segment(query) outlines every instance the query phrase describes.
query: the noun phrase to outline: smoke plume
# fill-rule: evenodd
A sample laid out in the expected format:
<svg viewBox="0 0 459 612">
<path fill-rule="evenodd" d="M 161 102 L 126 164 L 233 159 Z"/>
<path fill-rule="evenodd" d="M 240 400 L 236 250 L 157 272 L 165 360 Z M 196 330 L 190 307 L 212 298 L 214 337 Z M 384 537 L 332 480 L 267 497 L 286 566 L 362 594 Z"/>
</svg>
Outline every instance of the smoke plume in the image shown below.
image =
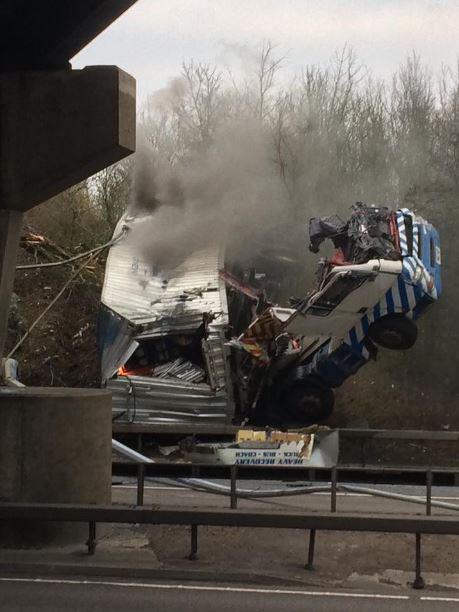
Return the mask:
<svg viewBox="0 0 459 612">
<path fill-rule="evenodd" d="M 194 250 L 213 245 L 221 245 L 232 258 L 242 260 L 254 258 L 263 250 L 290 252 L 304 268 L 316 269 L 306 247 L 306 229 L 309 216 L 338 213 L 346 217 L 352 204 L 358 200 L 397 207 L 409 187 L 427 176 L 426 168 L 435 149 L 432 138 L 436 110 L 429 83 L 418 58 L 414 55 L 394 78 L 392 86 L 364 77 L 352 51 L 346 46 L 327 69 L 305 68 L 301 78 L 287 89 L 276 86 L 276 73 L 281 67 L 274 48 L 268 44 L 261 51 L 259 65 L 251 79 L 241 83 L 227 83 L 217 68 L 191 62 L 183 67 L 182 76 L 172 81 L 170 86 L 150 97 L 141 122 L 142 141 L 136 156 L 134 188 L 129 212 L 142 218 L 131 238 L 145 255 L 162 268 L 173 267 Z"/>
<path fill-rule="evenodd" d="M 212 245 L 221 245 L 236 258 L 245 260 L 257 255 L 265 237 L 275 233 L 280 247 L 291 241 L 296 228 L 293 224 L 288 235 L 282 233 L 292 220 L 288 197 L 284 186 L 269 156 L 271 146 L 269 134 L 257 120 L 238 120 L 234 119 L 217 128 L 212 143 L 204 149 L 190 154 L 185 163 L 172 167 L 157 158 L 143 145 L 136 155 L 136 189 L 130 212 L 139 215 L 147 213 L 133 238 L 152 261 L 161 266 L 174 266 L 192 251 Z M 302 234 L 306 240 L 305 229 Z"/>
</svg>

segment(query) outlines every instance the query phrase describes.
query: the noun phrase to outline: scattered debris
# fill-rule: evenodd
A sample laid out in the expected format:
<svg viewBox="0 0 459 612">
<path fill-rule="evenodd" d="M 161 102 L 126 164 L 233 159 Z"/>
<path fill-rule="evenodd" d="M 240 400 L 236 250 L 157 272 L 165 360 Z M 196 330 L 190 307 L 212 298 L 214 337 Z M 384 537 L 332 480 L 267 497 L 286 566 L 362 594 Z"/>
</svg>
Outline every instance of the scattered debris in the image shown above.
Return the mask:
<svg viewBox="0 0 459 612">
<path fill-rule="evenodd" d="M 9 358 L 2 358 L 1 362 L 0 377 L 0 384 L 7 386 L 16 387 L 25 387 L 18 379 L 18 363 L 16 360 Z"/>
<path fill-rule="evenodd" d="M 392 260 L 400 260 L 399 241 L 398 237 L 396 212 L 386 208 L 373 207 L 357 202 L 352 208 L 352 214 L 346 223 L 336 215 L 330 217 L 312 218 L 309 224 L 310 250 L 316 254 L 319 250 L 320 244 L 326 239 L 331 239 L 337 251 L 333 259 L 337 264 L 364 263 L 369 260 L 382 258 Z"/>
<path fill-rule="evenodd" d="M 338 460 L 339 442 L 339 436 L 338 431 L 331 431 L 324 428 L 313 427 L 309 431 L 289 432 L 270 430 L 266 431 L 248 430 L 239 430 L 235 443 L 205 443 L 197 444 L 192 440 L 185 441 L 182 445 L 184 458 L 195 463 L 201 463 L 235 465 L 271 465 L 325 467 L 330 468 L 336 466 Z"/>
</svg>

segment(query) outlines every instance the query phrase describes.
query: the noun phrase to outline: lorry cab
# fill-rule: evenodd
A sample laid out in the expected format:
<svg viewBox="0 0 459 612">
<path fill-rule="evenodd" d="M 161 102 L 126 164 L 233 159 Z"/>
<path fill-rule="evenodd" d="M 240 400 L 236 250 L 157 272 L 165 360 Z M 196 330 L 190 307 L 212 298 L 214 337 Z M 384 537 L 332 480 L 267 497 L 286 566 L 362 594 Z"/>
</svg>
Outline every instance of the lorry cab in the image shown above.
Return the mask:
<svg viewBox="0 0 459 612">
<path fill-rule="evenodd" d="M 331 389 L 340 385 L 376 355 L 378 346 L 394 350 L 404 350 L 413 346 L 417 338 L 416 320 L 427 306 L 435 301 L 441 293 L 441 256 L 439 234 L 432 225 L 408 209 L 394 211 L 359 204 L 348 222 L 343 222 L 337 217 L 316 220 L 316 245 L 330 236 L 339 247 L 331 260 L 321 260 L 318 288 L 298 304 L 284 324 L 283 330 L 293 337 L 300 337 L 302 346 L 296 365 L 278 379 L 282 387 L 278 393 L 292 418 L 298 423 L 322 420 L 332 412 L 333 396 Z"/>
<path fill-rule="evenodd" d="M 375 306 L 393 285 L 402 270 L 401 262 L 378 260 L 371 260 L 366 263 L 336 267 L 331 270 L 324 281 L 322 286 L 305 304 L 301 306 L 288 322 L 286 328 L 289 333 L 308 336 L 315 335 L 327 338 L 331 337 L 342 341 L 355 324 Z"/>
<path fill-rule="evenodd" d="M 348 342 L 354 347 L 368 338 L 385 347 L 397 350 L 410 348 L 416 339 L 416 329 L 413 322 L 427 305 L 438 299 L 441 292 L 441 252 L 438 232 L 431 224 L 407 209 L 400 209 L 393 215 L 396 222 L 392 236 L 394 248 L 398 254 L 398 259 L 370 259 L 363 263 L 328 264 L 327 270 L 318 288 L 309 299 L 301 304 L 286 325 L 289 333 L 308 336 L 318 336 L 324 339 L 333 338 L 338 341 Z"/>
</svg>

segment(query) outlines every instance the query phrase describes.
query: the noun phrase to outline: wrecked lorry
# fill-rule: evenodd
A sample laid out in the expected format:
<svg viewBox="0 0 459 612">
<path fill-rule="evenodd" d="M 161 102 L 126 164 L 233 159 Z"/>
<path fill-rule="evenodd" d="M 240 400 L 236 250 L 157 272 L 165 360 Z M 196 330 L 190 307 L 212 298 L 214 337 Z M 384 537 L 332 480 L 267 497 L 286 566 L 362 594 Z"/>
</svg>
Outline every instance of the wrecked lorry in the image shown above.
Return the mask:
<svg viewBox="0 0 459 612">
<path fill-rule="evenodd" d="M 417 338 L 416 320 L 427 306 L 435 301 L 441 293 L 441 256 L 439 236 L 435 228 L 421 217 L 406 209 L 396 210 L 356 203 L 347 222 L 336 216 L 311 219 L 309 229 L 311 250 L 316 253 L 324 240 L 331 239 L 335 248 L 333 256 L 319 261 L 316 286 L 303 297 L 291 299 L 288 307 L 280 307 L 269 300 L 269 275 L 257 267 L 229 266 L 220 247 L 211 247 L 192 253 L 172 270 L 161 270 L 142 258 L 128 238 L 130 230 L 142 219 L 123 217 L 116 231 L 126 233 L 110 250 L 102 295 L 99 341 L 103 381 L 113 393 L 114 419 L 128 422 L 173 423 L 195 422 L 242 423 L 278 427 L 299 427 L 322 421 L 330 416 L 334 403 L 333 390 L 377 355 L 378 346 L 395 350 L 405 350 L 413 345 Z"/>
</svg>

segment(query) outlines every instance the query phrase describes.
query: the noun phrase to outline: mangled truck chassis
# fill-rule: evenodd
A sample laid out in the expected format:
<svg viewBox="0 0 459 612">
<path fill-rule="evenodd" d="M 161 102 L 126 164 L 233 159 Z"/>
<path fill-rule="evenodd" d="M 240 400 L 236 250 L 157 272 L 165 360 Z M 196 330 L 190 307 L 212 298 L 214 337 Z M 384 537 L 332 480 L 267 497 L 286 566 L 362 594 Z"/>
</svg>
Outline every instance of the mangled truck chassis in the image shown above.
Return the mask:
<svg viewBox="0 0 459 612">
<path fill-rule="evenodd" d="M 416 339 L 416 328 L 413 322 L 426 306 L 437 298 L 440 290 L 438 234 L 432 226 L 406 209 L 397 211 L 357 203 L 347 223 L 336 216 L 310 220 L 310 249 L 315 253 L 323 240 L 330 238 L 336 249 L 332 258 L 319 261 L 316 287 L 303 298 L 292 298 L 288 307 L 279 307 L 269 301 L 269 275 L 257 267 L 227 266 L 220 248 L 212 248 L 193 253 L 172 271 L 159 270 L 141 258 L 129 239 L 129 230 L 143 219 L 123 218 L 116 231 L 124 230 L 128 238 L 115 243 L 109 255 L 102 299 L 99 342 L 101 349 L 103 379 L 114 394 L 114 419 L 157 423 L 210 422 L 230 422 L 287 427 L 303 426 L 326 419 L 332 413 L 334 400 L 332 388 L 339 386 L 377 353 L 377 345 L 397 349 L 410 348 Z M 427 248 L 431 269 L 422 254 L 421 239 L 428 231 L 431 243 Z M 432 252 L 437 254 L 437 262 L 432 261 Z"/>
</svg>

